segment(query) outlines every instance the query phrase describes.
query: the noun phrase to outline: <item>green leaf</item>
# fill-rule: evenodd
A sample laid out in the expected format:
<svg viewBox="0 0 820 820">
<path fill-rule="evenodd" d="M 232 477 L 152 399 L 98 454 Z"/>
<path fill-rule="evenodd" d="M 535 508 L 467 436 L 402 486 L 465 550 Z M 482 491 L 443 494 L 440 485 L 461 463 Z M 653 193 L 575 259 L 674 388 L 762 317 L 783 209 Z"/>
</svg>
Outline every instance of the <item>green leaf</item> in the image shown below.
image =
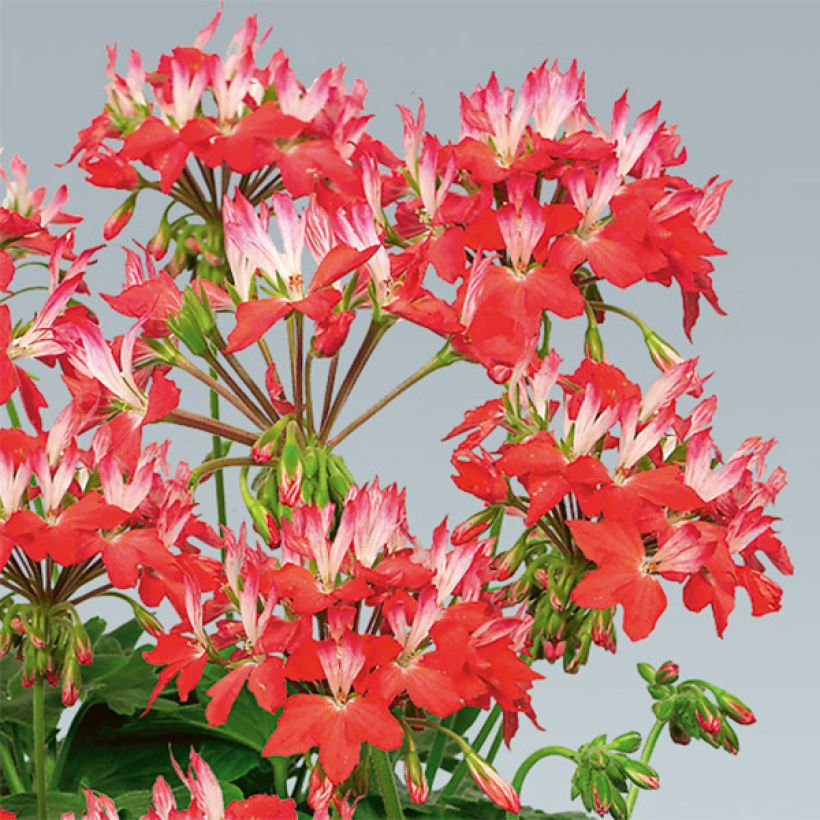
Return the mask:
<svg viewBox="0 0 820 820">
<path fill-rule="evenodd" d="M 22 684 L 22 664 L 11 656 L 0 658 L 0 713 L 3 723 L 12 722 L 24 727 L 26 736 L 31 736 L 33 692 L 31 688 L 24 688 Z M 63 709 L 59 690 L 49 686 L 45 686 L 45 723 L 47 736 L 55 731 L 60 714 Z"/>
<path fill-rule="evenodd" d="M 86 806 L 85 800 L 80 794 L 61 792 L 47 792 L 46 803 L 49 817 L 58 817 L 64 812 L 73 812 L 80 816 L 85 812 Z M 20 820 L 37 817 L 37 796 L 32 791 L 9 796 L 3 796 L 2 805 L 4 810 L 15 813 Z"/>
<path fill-rule="evenodd" d="M 206 725 L 200 728 L 182 716 L 175 718 L 171 712 L 161 715 L 151 713 L 140 719 L 129 719 L 117 714 L 100 702 L 84 710 L 60 754 L 65 758 L 57 786 L 64 791 L 77 790 L 86 786 L 115 797 L 125 792 L 150 789 L 159 774 L 172 783 L 176 778 L 169 754 L 169 749 L 180 764 L 185 768 L 192 747 L 200 753 L 222 783 L 227 784 L 239 778 L 259 764 L 258 752 L 221 737 Z M 179 707 L 179 712 L 192 707 Z"/>
</svg>

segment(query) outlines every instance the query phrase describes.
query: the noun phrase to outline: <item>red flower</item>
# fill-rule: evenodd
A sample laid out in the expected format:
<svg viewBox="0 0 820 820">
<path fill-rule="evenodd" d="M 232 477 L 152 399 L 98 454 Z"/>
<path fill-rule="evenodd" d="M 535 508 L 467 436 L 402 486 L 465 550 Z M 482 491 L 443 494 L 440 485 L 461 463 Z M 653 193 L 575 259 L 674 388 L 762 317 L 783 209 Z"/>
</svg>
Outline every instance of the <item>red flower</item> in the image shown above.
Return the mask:
<svg viewBox="0 0 820 820">
<path fill-rule="evenodd" d="M 624 610 L 624 631 L 633 640 L 639 640 L 649 635 L 666 606 L 666 597 L 654 574 L 678 573 L 689 574 L 698 572 L 714 549 L 714 545 L 703 541 L 697 529 L 691 525 L 683 525 L 661 544 L 654 556 L 647 556 L 643 540 L 634 525 L 618 521 L 606 521 L 595 523 L 584 521 L 568 521 L 568 525 L 578 545 L 586 557 L 597 564 L 598 568 L 586 575 L 573 590 L 572 599 L 578 606 L 597 609 L 606 609 L 621 603 Z"/>
<path fill-rule="evenodd" d="M 365 666 L 365 654 L 360 637 L 349 633 L 339 646 L 332 639 L 319 644 L 316 651 L 333 695 L 292 695 L 286 702 L 275 731 L 265 745 L 263 755 L 285 756 L 305 752 L 315 746 L 319 746 L 319 762 L 330 780 L 335 784 L 342 783 L 359 763 L 361 744 L 365 742 L 384 750 L 392 750 L 400 747 L 403 739 L 402 727 L 381 699 L 372 696 L 351 694 L 352 683 Z"/>
</svg>

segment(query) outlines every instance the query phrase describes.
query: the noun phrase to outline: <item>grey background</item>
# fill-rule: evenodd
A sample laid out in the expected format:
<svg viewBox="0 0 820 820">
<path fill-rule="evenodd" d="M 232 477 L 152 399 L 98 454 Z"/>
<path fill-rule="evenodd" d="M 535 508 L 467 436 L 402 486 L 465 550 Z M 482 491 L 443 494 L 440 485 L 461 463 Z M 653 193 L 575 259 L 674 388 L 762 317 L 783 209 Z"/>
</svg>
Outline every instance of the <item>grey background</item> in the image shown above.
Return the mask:
<svg viewBox="0 0 820 820">
<path fill-rule="evenodd" d="M 776 507 L 797 574 L 784 580 L 784 605 L 781 614 L 753 620 L 742 594 L 723 641 L 716 637 L 710 615 L 685 612 L 677 589 L 669 588 L 670 606 L 652 637 L 636 645 L 623 638 L 616 657 L 595 651 L 588 666 L 573 678 L 549 666 L 534 695 L 544 734 L 525 724 L 499 766 L 508 777 L 527 754 L 545 743 L 577 745 L 602 732 L 649 729 L 649 701 L 634 670 L 636 661 L 676 659 L 687 676 L 704 677 L 741 694 L 759 715 L 758 725 L 740 731 L 742 749 L 737 759 L 698 744 L 682 749 L 663 739 L 654 758 L 664 783 L 657 794 L 642 794 L 637 816 L 663 818 L 816 818 L 820 675 L 817 653 L 819 559 L 816 544 L 818 379 L 815 316 L 820 300 L 816 261 L 820 70 L 815 52 L 820 10 L 814 3 L 258 3 L 230 2 L 214 46 L 221 49 L 247 13 L 258 11 L 262 27 L 275 22 L 272 44 L 286 48 L 299 78 L 308 83 L 326 66 L 342 61 L 369 85 L 368 110 L 376 115 L 372 131 L 400 150 L 401 128 L 394 104 L 426 100 L 429 129 L 445 139 L 458 137 L 458 91 L 469 91 L 496 69 L 502 82 L 517 87 L 530 67 L 555 56 L 564 68 L 574 56 L 586 73 L 590 110 L 606 124 L 614 101 L 628 85 L 634 114 L 663 99 L 662 117 L 679 124 L 690 158 L 682 173 L 700 184 L 715 172 L 735 180 L 712 235 L 730 254 L 717 261 L 716 287 L 728 317 L 718 317 L 707 308 L 695 332 L 695 348 L 683 343 L 678 295 L 657 286 L 632 289 L 619 303 L 632 307 L 686 354 L 697 353 L 720 399 L 715 432 L 726 453 L 751 434 L 779 438 L 773 461 L 786 467 L 790 480 Z M 70 210 L 88 217 L 78 236 L 80 247 L 98 243 L 102 222 L 120 201 L 120 194 L 87 186 L 75 168 L 55 169 L 52 164 L 66 158 L 76 134 L 103 106 L 104 41 L 120 43 L 120 67 L 133 46 L 152 68 L 160 52 L 190 42 L 217 4 L 198 2 L 3 2 L 1 6 L 0 140 L 5 165 L 18 152 L 31 164 L 31 180 L 52 190 L 63 180 L 70 185 Z M 449 481 L 449 448 L 436 442 L 470 408 L 495 393 L 481 371 L 466 365 L 433 375 L 346 442 L 343 451 L 360 481 L 374 474 L 407 485 L 411 527 L 425 539 L 446 511 L 456 522 L 475 508 Z M 401 327 L 388 336 L 344 417 L 351 418 L 427 358 L 437 345 L 423 333 Z M 562 761 L 540 763 L 524 788 L 523 800 L 549 810 L 569 808 L 569 770 Z M 636 334 L 624 323 L 608 322 L 605 337 L 609 359 L 644 384 L 655 375 Z M 115 292 L 122 280 L 122 254 L 114 244 L 89 277 L 96 290 Z M 146 197 L 136 218 L 116 243 L 151 235 L 155 211 Z M 194 461 L 209 447 L 203 437 L 174 432 L 174 455 Z M 562 328 L 559 349 L 570 362 L 576 361 L 582 323 Z M 109 330 L 123 331 L 124 322 L 104 311 Z M 212 495 L 202 491 L 203 509 L 212 513 Z M 105 612 L 114 621 L 124 613 L 113 606 Z"/>
</svg>

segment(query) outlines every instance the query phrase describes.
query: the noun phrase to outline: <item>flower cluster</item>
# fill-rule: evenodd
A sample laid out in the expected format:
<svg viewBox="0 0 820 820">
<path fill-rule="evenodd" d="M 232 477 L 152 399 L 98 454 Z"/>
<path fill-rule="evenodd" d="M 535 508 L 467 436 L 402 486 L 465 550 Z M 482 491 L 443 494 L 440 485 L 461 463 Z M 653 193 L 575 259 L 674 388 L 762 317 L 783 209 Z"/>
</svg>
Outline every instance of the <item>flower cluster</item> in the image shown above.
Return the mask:
<svg viewBox="0 0 820 820">
<path fill-rule="evenodd" d="M 521 711 L 534 718 L 528 690 L 539 677 L 520 656 L 531 626 L 528 618 L 505 614 L 485 591 L 492 577 L 491 542 L 470 538 L 453 545 L 445 523 L 436 529 L 430 549 L 409 538 L 402 494 L 393 487 L 381 488 L 375 484 L 350 488 L 341 509 L 296 503 L 268 548 L 248 546 L 244 530 L 237 537 L 223 529 L 226 552 L 222 571 L 205 589 L 192 577 L 186 578 L 185 618 L 176 628 L 159 635 L 156 648 L 145 655 L 149 662 L 163 666 L 154 696 L 175 676 L 182 701 L 197 683 L 209 659 L 224 667 L 224 676 L 210 688 L 207 718 L 212 725 L 224 724 L 240 691 L 246 686 L 262 709 L 281 715 L 263 754 L 286 756 L 319 750 L 309 795 L 314 811 L 327 810 L 331 800 L 357 799 L 356 783 L 367 778 L 367 769 L 358 773 L 363 742 L 386 751 L 415 746 L 411 734 L 430 717 L 443 719 L 469 705 L 486 709 L 497 703 L 505 713 L 506 738 L 512 738 Z M 413 793 L 423 802 L 428 788 L 419 784 Z"/>
<path fill-rule="evenodd" d="M 121 337 L 107 337 L 85 280 L 99 247 L 75 252 L 64 186 L 48 202 L 43 188 L 30 192 L 25 164 L 13 158 L 0 218 L 0 397 L 12 426 L 0 433 L 0 661 L 32 693 L 30 744 L 0 736 L 2 780 L 25 807 L 27 782 L 35 789 L 38 817 L 47 816 L 46 770 L 58 786 L 79 731 L 46 735 L 44 683 L 62 686 L 62 702 L 111 719 L 119 739 L 157 730 L 165 713 L 236 762 L 229 782 L 192 749 L 188 773 L 172 765 L 192 796 L 187 809 L 160 776 L 147 818 L 351 816 L 377 794 L 389 819 L 402 817 L 402 801 L 481 814 L 479 790 L 505 812 L 518 813 L 522 781 L 539 756 L 557 753 L 576 762 L 572 795 L 600 814 L 629 817 L 639 788 L 656 789 L 660 780 L 647 762 L 663 725 L 678 743 L 693 737 L 735 752 L 738 740 L 723 717 L 750 724 L 754 717 L 739 700 L 701 680 L 675 684 L 677 667 L 643 668 L 658 721 L 636 761 L 639 733 L 597 738 L 576 751 L 550 746 L 527 759 L 510 784 L 491 766 L 502 742 L 512 742 L 522 713 L 538 725 L 530 696 L 541 658 L 576 672 L 594 644 L 615 651 L 615 609 L 623 608 L 623 631 L 635 641 L 651 633 L 668 603 L 662 582 L 680 582 L 688 609 L 711 608 L 721 636 L 740 587 L 750 596 L 754 616 L 778 610 L 782 592 L 766 570 L 793 571 L 770 510 L 786 478 L 764 465 L 774 442 L 749 437 L 725 460 L 712 435 L 716 398 L 703 398 L 705 379 L 646 323 L 616 303 L 621 292 L 642 281 L 680 287 L 685 331 L 690 336 L 703 298 L 720 312 L 710 275 L 719 250 L 709 235 L 729 182 L 694 184 L 678 174 L 686 156 L 674 127 L 659 120 L 659 103 L 631 120 L 625 93 L 604 126 L 587 109 L 584 73 L 545 62 L 529 71 L 518 90 L 500 87 L 495 75 L 461 100 L 461 136 L 446 143 L 425 129 L 425 109 L 399 107 L 404 139 L 398 153 L 368 133 L 364 82 L 345 83 L 343 65 L 302 84 L 281 49 L 262 59 L 267 36 L 249 16 L 222 56 L 208 51 L 222 8 L 190 45 L 162 55 L 153 71 L 132 51 L 124 76 L 110 47 L 105 109 L 81 132 L 71 155 L 94 185 L 126 193 L 101 231 L 107 243 L 126 229 L 141 194 L 152 190 L 166 201 L 153 236 L 125 250 L 124 281 L 102 297 L 131 327 Z M 494 397 L 469 412 L 453 431 L 455 483 L 484 507 L 451 531 L 445 519 L 424 544 L 409 531 L 403 489 L 353 478 L 338 446 L 422 378 L 465 360 L 486 370 Z M 122 647 L 113 665 L 151 676 L 139 696 L 105 698 L 113 672 L 80 686 L 80 666 L 94 664 L 91 638 L 77 607 L 100 594 L 123 598 L 155 645 Z M 381 339 L 401 321 L 439 337 L 439 352 L 343 427 L 343 412 Z M 601 327 L 612 312 L 636 323 L 661 376 L 644 392 L 606 358 Z M 158 423 L 206 433 L 211 448 L 199 464 L 170 467 L 170 443 L 148 443 Z M 84 788 L 88 818 L 115 818 L 134 787 L 130 779 L 100 782 L 91 770 Z M 565 374 L 550 338 L 554 320 L 586 322 L 583 363 Z M 34 368 L 59 370 L 69 400 L 48 428 Z M 33 318 L 13 321 L 11 301 L 32 289 L 46 292 Z M 216 524 L 208 525 L 196 513 L 196 494 L 207 485 L 216 491 Z M 226 486 L 243 502 L 248 519 L 229 525 Z M 153 611 L 167 599 L 179 621 L 165 630 Z M 509 546 L 503 525 L 512 517 L 524 526 Z M 47 284 L 30 284 L 29 266 L 48 269 Z M 32 433 L 25 432 L 14 401 L 20 396 Z M 402 764 L 406 793 L 395 786 L 395 763 Z M 456 791 L 469 773 L 478 789 Z M 466 740 L 482 711 L 485 724 Z"/>
<path fill-rule="evenodd" d="M 793 572 L 787 551 L 772 529 L 776 519 L 766 511 L 786 482 L 780 467 L 766 475 L 765 458 L 774 442 L 749 437 L 723 464 L 711 433 L 716 397 L 702 398 L 688 414 L 681 413 L 678 402 L 687 394 L 701 397 L 704 382 L 697 374 L 695 360 L 674 364 L 643 393 L 615 366 L 586 358 L 572 374 L 559 375 L 561 360 L 555 351 L 520 376 L 506 395 L 469 412 L 449 436 L 467 434 L 453 454 L 457 485 L 486 502 L 488 508 L 472 522 L 479 533 L 505 512 L 524 518 L 525 530 L 514 547 L 499 559 L 510 575 L 524 563 L 524 571 L 507 590 L 512 601 L 529 600 L 533 611 L 535 650 L 551 661 L 563 656 L 568 670 L 585 661 L 591 642 L 614 651 L 613 609 L 620 604 L 624 612 L 624 632 L 635 641 L 649 635 L 668 603 L 659 579 L 684 583 L 683 601 L 691 611 L 712 607 L 718 634 L 723 634 L 739 586 L 748 592 L 754 616 L 779 610 L 782 591 L 766 574 L 762 554 L 783 574 Z M 497 429 L 505 432 L 505 441 L 492 451 L 482 445 Z M 560 387 L 561 399 L 550 397 Z"/>
</svg>

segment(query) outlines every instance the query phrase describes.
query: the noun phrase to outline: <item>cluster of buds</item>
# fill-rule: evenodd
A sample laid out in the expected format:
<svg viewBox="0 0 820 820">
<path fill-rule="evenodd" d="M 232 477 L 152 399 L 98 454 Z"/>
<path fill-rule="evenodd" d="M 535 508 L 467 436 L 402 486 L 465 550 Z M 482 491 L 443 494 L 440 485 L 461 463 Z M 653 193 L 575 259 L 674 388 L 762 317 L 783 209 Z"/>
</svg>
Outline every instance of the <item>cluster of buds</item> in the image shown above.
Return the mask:
<svg viewBox="0 0 820 820">
<path fill-rule="evenodd" d="M 595 645 L 613 653 L 616 649 L 617 633 L 613 622 L 614 608 L 594 609 L 578 606 L 572 599 L 572 592 L 586 572 L 585 562 L 548 549 L 548 542 L 533 533 L 525 533 L 513 549 L 523 545 L 530 560 L 521 574 L 507 591 L 514 603 L 524 602 L 533 619 L 532 638 L 532 651 L 535 656 L 551 663 L 561 661 L 565 672 L 575 673 L 587 662 L 591 646 Z"/>
<path fill-rule="evenodd" d="M 61 690 L 62 703 L 67 707 L 74 705 L 79 695 L 81 680 L 80 668 L 93 662 L 93 651 L 89 637 L 75 608 L 66 602 L 52 607 L 39 602 L 29 603 L 17 602 L 9 595 L 0 600 L 0 656 L 13 653 L 22 666 L 22 685 L 30 688 L 39 677 Z"/>
<path fill-rule="evenodd" d="M 667 724 L 670 737 L 675 743 L 686 745 L 693 739 L 703 741 L 716 749 L 723 749 L 731 754 L 737 754 L 739 747 L 739 740 L 729 721 L 748 726 L 756 721 L 755 715 L 740 699 L 721 688 L 701 680 L 689 680 L 678 683 L 678 666 L 670 661 L 663 664 L 656 670 L 648 664 L 638 664 L 638 671 L 647 683 L 647 689 L 655 701 L 653 710 L 658 720 Z"/>
<path fill-rule="evenodd" d="M 660 782 L 657 772 L 644 761 L 632 758 L 629 754 L 637 751 L 641 743 L 641 735 L 634 731 L 623 734 L 607 743 L 607 735 L 602 735 L 579 748 L 575 755 L 577 767 L 573 776 L 571 795 L 573 799 L 580 797 L 586 809 L 602 816 L 608 813 L 616 820 L 626 820 L 629 816 L 626 798 L 631 783 L 642 789 L 653 790 L 659 788 Z"/>
<path fill-rule="evenodd" d="M 267 540 L 272 540 L 271 525 L 279 527 L 283 518 L 289 520 L 292 509 L 306 503 L 322 508 L 331 503 L 340 510 L 353 483 L 353 478 L 340 455 L 331 452 L 313 436 L 306 435 L 291 414 L 282 417 L 262 435 L 252 450 L 252 457 L 260 469 L 253 482 L 252 488 L 248 486 L 248 468 L 244 467 L 240 477 L 243 499 L 251 515 L 257 532 Z"/>
</svg>

